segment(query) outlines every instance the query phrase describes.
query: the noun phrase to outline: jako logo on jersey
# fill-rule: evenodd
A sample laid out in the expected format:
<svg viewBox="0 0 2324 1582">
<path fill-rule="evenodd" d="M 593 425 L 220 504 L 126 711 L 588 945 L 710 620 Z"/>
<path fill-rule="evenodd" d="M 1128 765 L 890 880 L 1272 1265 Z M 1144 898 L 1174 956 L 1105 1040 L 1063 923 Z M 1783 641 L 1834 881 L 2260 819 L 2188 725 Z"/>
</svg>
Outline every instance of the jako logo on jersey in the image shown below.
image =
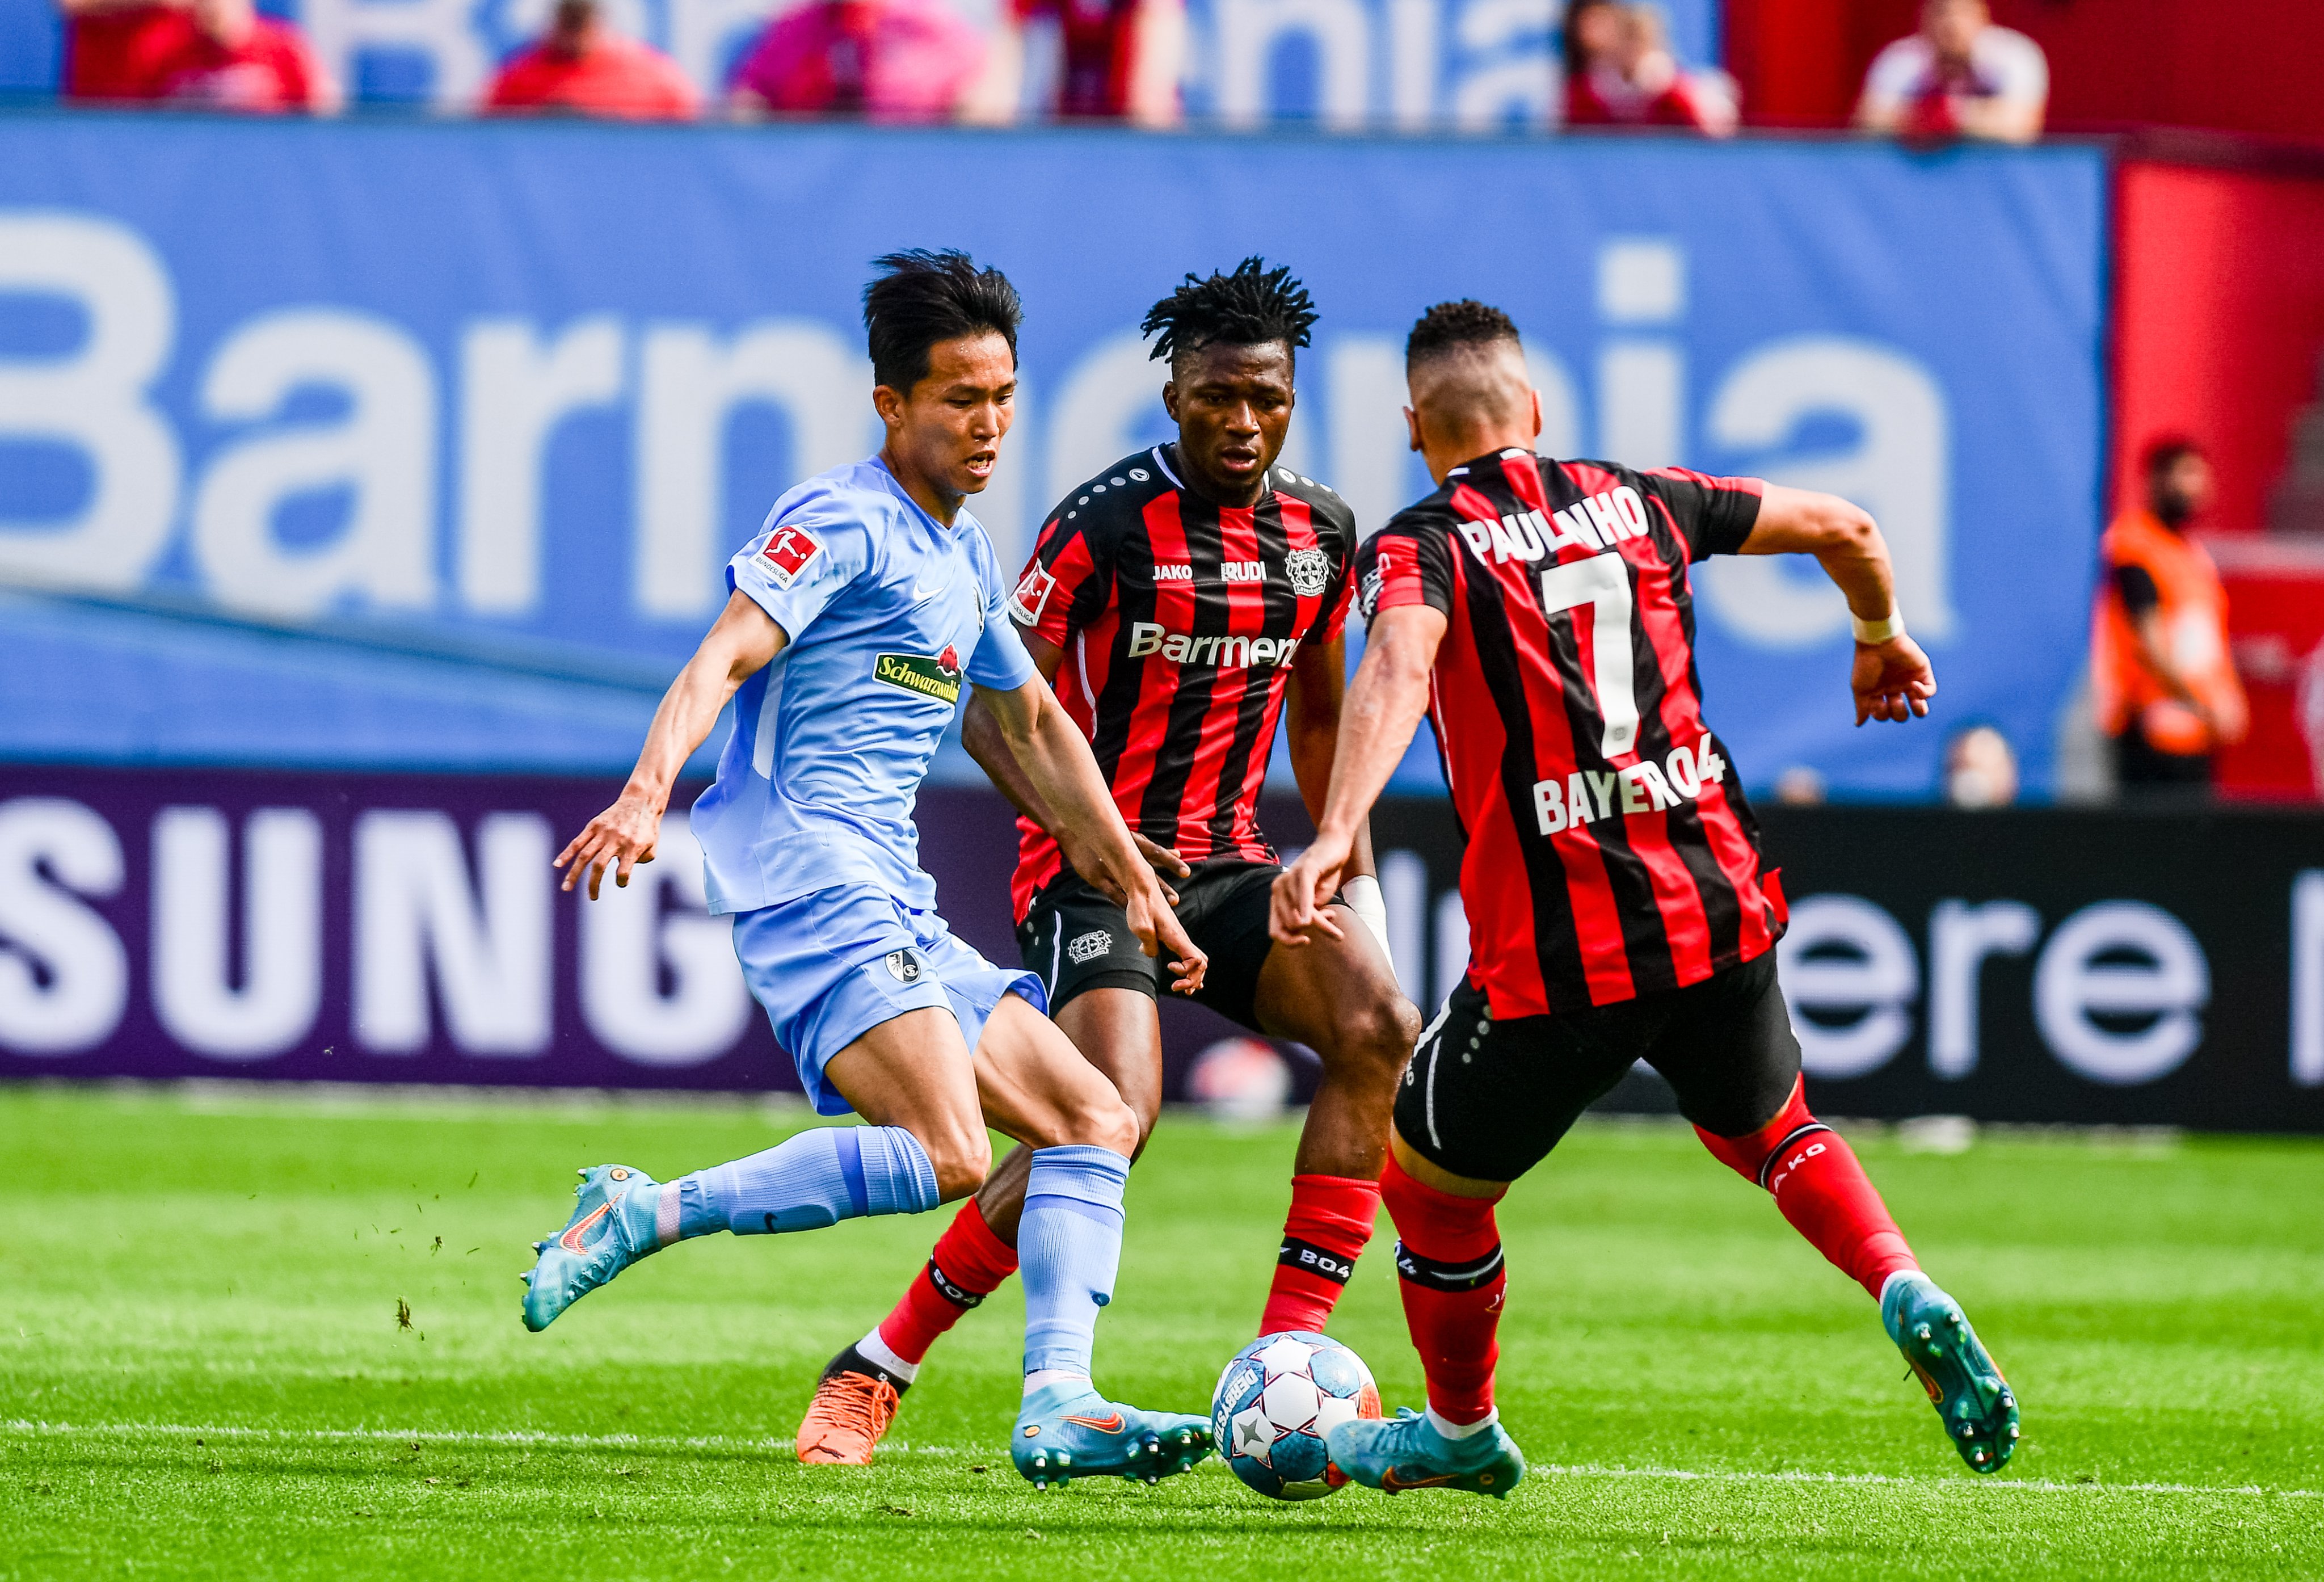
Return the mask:
<svg viewBox="0 0 2324 1582">
<path fill-rule="evenodd" d="M 762 556 L 770 565 L 770 574 L 779 588 L 788 589 L 813 561 L 824 552 L 824 545 L 811 532 L 800 527 L 783 527 L 776 530 L 762 551 Z"/>
<path fill-rule="evenodd" d="M 1019 624 L 1028 625 L 1037 624 L 1044 613 L 1047 600 L 1057 586 L 1055 576 L 1037 562 L 1028 568 L 1024 577 L 1010 596 L 1009 606 L 1011 615 Z"/>
<path fill-rule="evenodd" d="M 1504 516 L 1496 521 L 1458 521 L 1458 530 L 1480 560 L 1538 560 L 1571 544 L 1596 552 L 1626 539 L 1646 536 L 1649 523 L 1642 499 L 1636 490 L 1627 486 L 1589 496 L 1581 503 L 1547 515 L 1536 510 Z"/>
<path fill-rule="evenodd" d="M 1646 761 L 1614 771 L 1584 770 L 1536 782 L 1533 788 L 1540 833 L 1546 836 L 1609 818 L 1663 810 L 1699 798 L 1705 785 L 1723 782 L 1727 765 L 1713 746 L 1712 737 L 1706 732 L 1692 747 L 1683 745 L 1673 749 L 1665 766 Z"/>
<path fill-rule="evenodd" d="M 957 704 L 963 686 L 956 651 L 948 645 L 940 657 L 887 652 L 875 655 L 874 679 L 948 705 Z"/>
<path fill-rule="evenodd" d="M 1191 563 L 1157 563 L 1153 569 L 1153 578 L 1157 583 L 1170 582 L 1181 582 L 1191 583 L 1194 578 L 1194 570 Z"/>
<path fill-rule="evenodd" d="M 1331 559 L 1323 550 L 1311 548 L 1291 550 L 1285 556 L 1284 569 L 1296 595 L 1310 597 L 1320 595 L 1328 584 L 1331 571 Z"/>
<path fill-rule="evenodd" d="M 1157 654 L 1172 663 L 1213 663 L 1222 667 L 1287 666 L 1301 639 L 1231 636 L 1194 636 L 1167 633 L 1158 623 L 1134 622 L 1130 628 L 1130 642 L 1124 657 L 1134 659 Z"/>
</svg>

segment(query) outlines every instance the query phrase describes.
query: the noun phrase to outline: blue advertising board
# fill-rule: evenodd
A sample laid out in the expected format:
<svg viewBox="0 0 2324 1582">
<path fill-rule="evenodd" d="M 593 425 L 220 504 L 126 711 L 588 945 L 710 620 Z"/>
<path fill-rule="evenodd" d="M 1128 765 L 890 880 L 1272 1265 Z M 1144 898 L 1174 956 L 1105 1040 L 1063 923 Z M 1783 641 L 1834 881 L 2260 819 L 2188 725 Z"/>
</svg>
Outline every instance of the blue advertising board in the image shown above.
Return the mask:
<svg viewBox="0 0 2324 1582">
<path fill-rule="evenodd" d="M 721 565 L 788 483 L 875 444 L 857 308 L 870 258 L 899 246 L 959 245 L 1009 270 L 1027 300 L 1021 407 L 995 486 L 976 506 L 1011 562 L 1048 504 L 1096 467 L 1167 432 L 1138 320 L 1180 276 L 1259 252 L 1299 268 L 1323 310 L 1286 461 L 1339 488 L 1370 527 L 1428 486 L 1403 437 L 1401 337 L 1422 307 L 1462 295 L 1502 304 L 1526 330 L 1551 452 L 1758 475 L 1843 492 L 1875 512 L 1895 550 L 1904 611 L 1940 668 L 1939 726 L 1989 718 L 2016 743 L 2035 791 L 2049 783 L 2054 723 L 2080 665 L 2100 487 L 2103 164 L 2094 150 L 1907 152 L 1867 144 L 1134 135 L 538 125 L 294 124 L 85 116 L 0 119 L 0 580 L 80 596 L 0 605 L 0 752 L 11 756 L 609 769 L 626 760 L 658 680 L 683 657 L 722 598 Z M 1804 763 L 1846 795 L 1923 796 L 1934 784 L 1941 729 L 1851 730 L 1845 609 L 1812 564 L 1737 560 L 1700 570 L 1701 653 L 1712 717 L 1753 782 Z"/>
</svg>

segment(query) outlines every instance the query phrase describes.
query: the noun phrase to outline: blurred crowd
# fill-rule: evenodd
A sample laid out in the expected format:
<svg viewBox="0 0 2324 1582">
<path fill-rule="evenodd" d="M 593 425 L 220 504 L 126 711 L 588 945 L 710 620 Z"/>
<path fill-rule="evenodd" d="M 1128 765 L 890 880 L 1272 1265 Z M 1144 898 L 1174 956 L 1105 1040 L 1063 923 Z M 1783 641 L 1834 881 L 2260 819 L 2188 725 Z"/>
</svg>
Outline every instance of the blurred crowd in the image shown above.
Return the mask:
<svg viewBox="0 0 2324 1582">
<path fill-rule="evenodd" d="M 557 0 L 542 32 L 503 62 L 476 107 L 485 114 L 548 114 L 655 120 L 819 116 L 999 125 L 1030 115 L 1167 126 L 1178 121 L 1186 33 L 1183 0 L 1001 0 L 991 27 L 975 27 L 947 0 L 801 0 L 775 13 L 709 101 L 666 54 L 613 27 L 603 0 Z M 276 113 L 332 114 L 344 97 L 296 24 L 257 13 L 252 0 L 56 0 L 69 23 L 63 91 L 69 99 Z M 1855 119 L 1864 132 L 1915 140 L 1969 138 L 2025 143 L 2040 135 L 2047 95 L 2047 64 L 2032 39 L 1993 23 L 1984 0 L 1926 0 L 1918 32 L 1886 48 L 1869 69 Z M 1663 11 L 1648 0 L 1568 0 L 1563 17 L 1563 124 L 1570 127 L 1663 128 L 1711 137 L 1730 136 L 1742 118 L 1736 83 L 1718 68 L 1681 63 L 1670 46 Z M 1028 82 L 1046 85 L 1028 105 Z"/>
</svg>

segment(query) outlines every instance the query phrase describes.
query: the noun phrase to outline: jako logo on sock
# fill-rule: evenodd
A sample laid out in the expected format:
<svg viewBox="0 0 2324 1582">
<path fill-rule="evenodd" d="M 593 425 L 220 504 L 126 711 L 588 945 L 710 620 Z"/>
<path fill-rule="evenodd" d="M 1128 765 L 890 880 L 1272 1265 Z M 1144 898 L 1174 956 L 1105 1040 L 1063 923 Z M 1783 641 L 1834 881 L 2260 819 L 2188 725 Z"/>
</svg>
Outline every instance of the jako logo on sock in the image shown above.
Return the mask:
<svg viewBox="0 0 2324 1582">
<path fill-rule="evenodd" d="M 1779 1192 L 1782 1183 L 1808 1160 L 1821 1154 L 1827 1150 L 1822 1143 L 1816 1143 L 1802 1150 L 1783 1170 L 1773 1177 L 1768 1189 L 1772 1194 Z"/>
</svg>

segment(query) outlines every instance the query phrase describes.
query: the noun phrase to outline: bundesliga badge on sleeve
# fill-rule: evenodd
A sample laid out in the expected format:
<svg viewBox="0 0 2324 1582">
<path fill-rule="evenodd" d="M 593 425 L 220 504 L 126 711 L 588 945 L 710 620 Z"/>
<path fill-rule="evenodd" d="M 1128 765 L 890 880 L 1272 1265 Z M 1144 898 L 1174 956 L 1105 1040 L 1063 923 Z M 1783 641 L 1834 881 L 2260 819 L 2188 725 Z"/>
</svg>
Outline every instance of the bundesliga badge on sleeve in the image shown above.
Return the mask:
<svg viewBox="0 0 2324 1582">
<path fill-rule="evenodd" d="M 788 589 L 816 559 L 824 552 L 824 546 L 815 534 L 802 527 L 788 526 L 776 529 L 761 554 L 769 565 L 769 574 L 779 588 Z"/>
</svg>

